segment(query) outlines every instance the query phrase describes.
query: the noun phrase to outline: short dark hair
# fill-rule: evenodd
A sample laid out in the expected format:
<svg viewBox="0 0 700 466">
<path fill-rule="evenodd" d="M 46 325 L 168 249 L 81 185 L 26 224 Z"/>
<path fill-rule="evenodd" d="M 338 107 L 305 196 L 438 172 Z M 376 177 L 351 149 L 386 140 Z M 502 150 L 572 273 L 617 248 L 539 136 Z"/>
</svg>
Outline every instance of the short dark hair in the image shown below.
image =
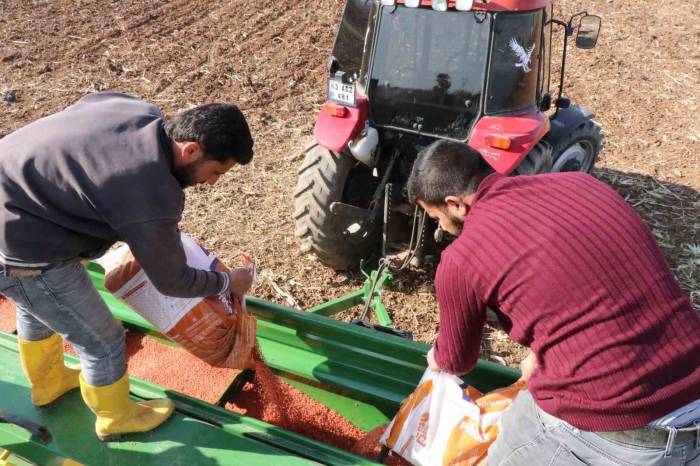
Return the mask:
<svg viewBox="0 0 700 466">
<path fill-rule="evenodd" d="M 433 143 L 420 152 L 414 164 L 407 184 L 410 203 L 414 203 L 418 200 L 434 205 L 442 204 L 447 196 L 454 195 L 471 194 L 476 191 L 480 182 L 494 171 L 478 152 L 464 143 L 442 140 Z"/>
<path fill-rule="evenodd" d="M 215 160 L 222 163 L 227 163 L 232 157 L 239 164 L 244 165 L 250 162 L 253 156 L 253 140 L 246 119 L 238 107 L 232 104 L 222 103 L 212 103 L 193 108 L 179 113 L 170 118 L 165 124 L 165 130 L 168 137 L 179 142 L 190 141 L 199 143 L 203 150 L 206 158 Z"/>
</svg>

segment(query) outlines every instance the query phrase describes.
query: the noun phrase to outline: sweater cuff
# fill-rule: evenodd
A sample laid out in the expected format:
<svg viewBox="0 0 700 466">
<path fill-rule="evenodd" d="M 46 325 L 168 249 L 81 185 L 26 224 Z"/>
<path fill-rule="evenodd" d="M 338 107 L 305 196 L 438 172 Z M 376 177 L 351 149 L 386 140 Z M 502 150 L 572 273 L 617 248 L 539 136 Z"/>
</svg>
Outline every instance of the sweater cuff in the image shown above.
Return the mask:
<svg viewBox="0 0 700 466">
<path fill-rule="evenodd" d="M 223 294 L 228 291 L 230 284 L 230 275 L 226 272 L 216 272 L 221 276 L 222 276 L 223 285 L 218 293 L 219 294 Z"/>
<path fill-rule="evenodd" d="M 436 363 L 441 370 L 447 371 L 449 366 L 444 359 L 443 354 L 441 354 L 445 351 L 441 351 L 439 346 L 437 338 L 433 346 L 434 351 L 433 356 Z"/>
<path fill-rule="evenodd" d="M 474 365 L 465 365 L 465 362 L 459 358 L 455 358 L 449 351 L 445 352 L 444 347 L 441 351 L 437 339 L 434 345 L 434 358 L 436 363 L 441 370 L 456 375 L 461 375 L 467 373 L 473 369 Z"/>
</svg>

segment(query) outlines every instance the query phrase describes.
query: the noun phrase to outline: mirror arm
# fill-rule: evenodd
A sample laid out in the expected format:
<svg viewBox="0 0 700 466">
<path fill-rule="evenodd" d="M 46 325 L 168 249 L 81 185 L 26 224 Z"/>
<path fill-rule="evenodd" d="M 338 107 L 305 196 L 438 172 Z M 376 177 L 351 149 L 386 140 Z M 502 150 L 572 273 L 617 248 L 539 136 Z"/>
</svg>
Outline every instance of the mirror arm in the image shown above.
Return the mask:
<svg viewBox="0 0 700 466">
<path fill-rule="evenodd" d="M 556 113 L 559 109 L 559 103 L 561 100 L 563 93 L 563 86 L 568 42 L 568 38 L 573 35 L 573 23 L 576 18 L 588 16 L 587 11 L 582 11 L 571 16 L 568 22 L 566 22 L 553 18 L 547 21 L 544 25 L 551 23 L 558 25 L 564 28 L 564 32 L 565 30 L 561 67 L 559 91 L 556 103 L 557 106 Z"/>
<path fill-rule="evenodd" d="M 569 35 L 568 32 L 571 22 L 571 20 L 567 23 L 558 19 L 551 18 L 553 19 L 548 20 L 546 24 L 551 23 L 555 24 L 564 28 L 565 33 L 564 36 L 564 41 L 560 74 L 560 78 L 559 91 L 557 101 L 557 106 L 555 114 L 559 109 L 558 103 L 562 97 L 563 89 L 564 74 L 566 61 L 566 55 Z"/>
<path fill-rule="evenodd" d="M 588 15 L 587 11 L 582 11 L 571 16 L 566 27 L 567 35 L 569 36 L 573 35 L 573 22 L 576 18 L 588 16 Z"/>
<path fill-rule="evenodd" d="M 545 22 L 545 26 L 551 23 L 556 24 L 562 26 L 566 28 L 568 24 L 558 19 L 556 19 L 552 18 Z"/>
</svg>

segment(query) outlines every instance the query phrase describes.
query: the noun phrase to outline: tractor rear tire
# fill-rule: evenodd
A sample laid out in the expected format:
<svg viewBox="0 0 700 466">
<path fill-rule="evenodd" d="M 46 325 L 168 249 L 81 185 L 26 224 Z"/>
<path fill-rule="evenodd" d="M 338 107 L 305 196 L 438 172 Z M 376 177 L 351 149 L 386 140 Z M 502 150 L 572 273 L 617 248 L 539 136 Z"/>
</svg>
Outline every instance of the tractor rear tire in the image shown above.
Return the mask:
<svg viewBox="0 0 700 466">
<path fill-rule="evenodd" d="M 335 202 L 344 202 L 366 209 L 376 186 L 371 171 L 348 154 L 339 154 L 328 150 L 314 143 L 305 148 L 305 158 L 298 171 L 298 182 L 294 192 L 295 204 L 294 216 L 295 220 L 295 234 L 300 240 L 302 252 L 313 252 L 323 264 L 337 270 L 357 269 L 361 260 L 379 249 L 380 228 L 370 232 L 364 237 L 351 239 L 347 233 L 347 225 L 343 225 L 330 210 L 331 204 Z"/>
<path fill-rule="evenodd" d="M 550 172 L 552 168 L 552 147 L 546 140 L 540 140 L 531 150 L 518 166 L 515 170 L 515 174 L 520 175 L 532 175 Z"/>
<path fill-rule="evenodd" d="M 578 171 L 590 174 L 598 157 L 603 145 L 603 137 L 600 124 L 592 120 L 587 120 L 581 123 L 568 134 L 556 142 L 553 147 L 553 155 L 554 163 L 552 169 L 553 172 L 567 172 Z"/>
</svg>

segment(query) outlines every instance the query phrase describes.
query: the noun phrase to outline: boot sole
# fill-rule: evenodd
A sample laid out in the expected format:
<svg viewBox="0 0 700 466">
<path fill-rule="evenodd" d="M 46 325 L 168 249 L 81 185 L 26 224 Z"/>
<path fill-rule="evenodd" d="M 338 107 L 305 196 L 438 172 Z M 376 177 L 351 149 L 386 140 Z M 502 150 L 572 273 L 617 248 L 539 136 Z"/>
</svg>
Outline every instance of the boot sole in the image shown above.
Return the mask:
<svg viewBox="0 0 700 466">
<path fill-rule="evenodd" d="M 51 404 L 67 394 L 80 387 L 76 386 L 47 401 L 41 403 L 37 403 L 32 400 L 32 404 L 37 407 L 44 407 Z"/>
<path fill-rule="evenodd" d="M 108 435 L 102 436 L 98 435 L 99 440 L 103 442 L 120 442 L 125 440 L 124 437 L 127 434 L 110 434 Z"/>
<path fill-rule="evenodd" d="M 167 422 L 171 418 L 170 414 L 174 411 L 174 406 L 172 411 L 171 409 L 169 416 L 160 423 L 153 427 L 142 431 L 134 431 L 108 434 L 104 435 L 96 434 L 99 439 L 104 442 L 119 442 L 128 440 L 124 437 L 133 434 L 140 434 L 153 431 L 161 426 Z"/>
</svg>

